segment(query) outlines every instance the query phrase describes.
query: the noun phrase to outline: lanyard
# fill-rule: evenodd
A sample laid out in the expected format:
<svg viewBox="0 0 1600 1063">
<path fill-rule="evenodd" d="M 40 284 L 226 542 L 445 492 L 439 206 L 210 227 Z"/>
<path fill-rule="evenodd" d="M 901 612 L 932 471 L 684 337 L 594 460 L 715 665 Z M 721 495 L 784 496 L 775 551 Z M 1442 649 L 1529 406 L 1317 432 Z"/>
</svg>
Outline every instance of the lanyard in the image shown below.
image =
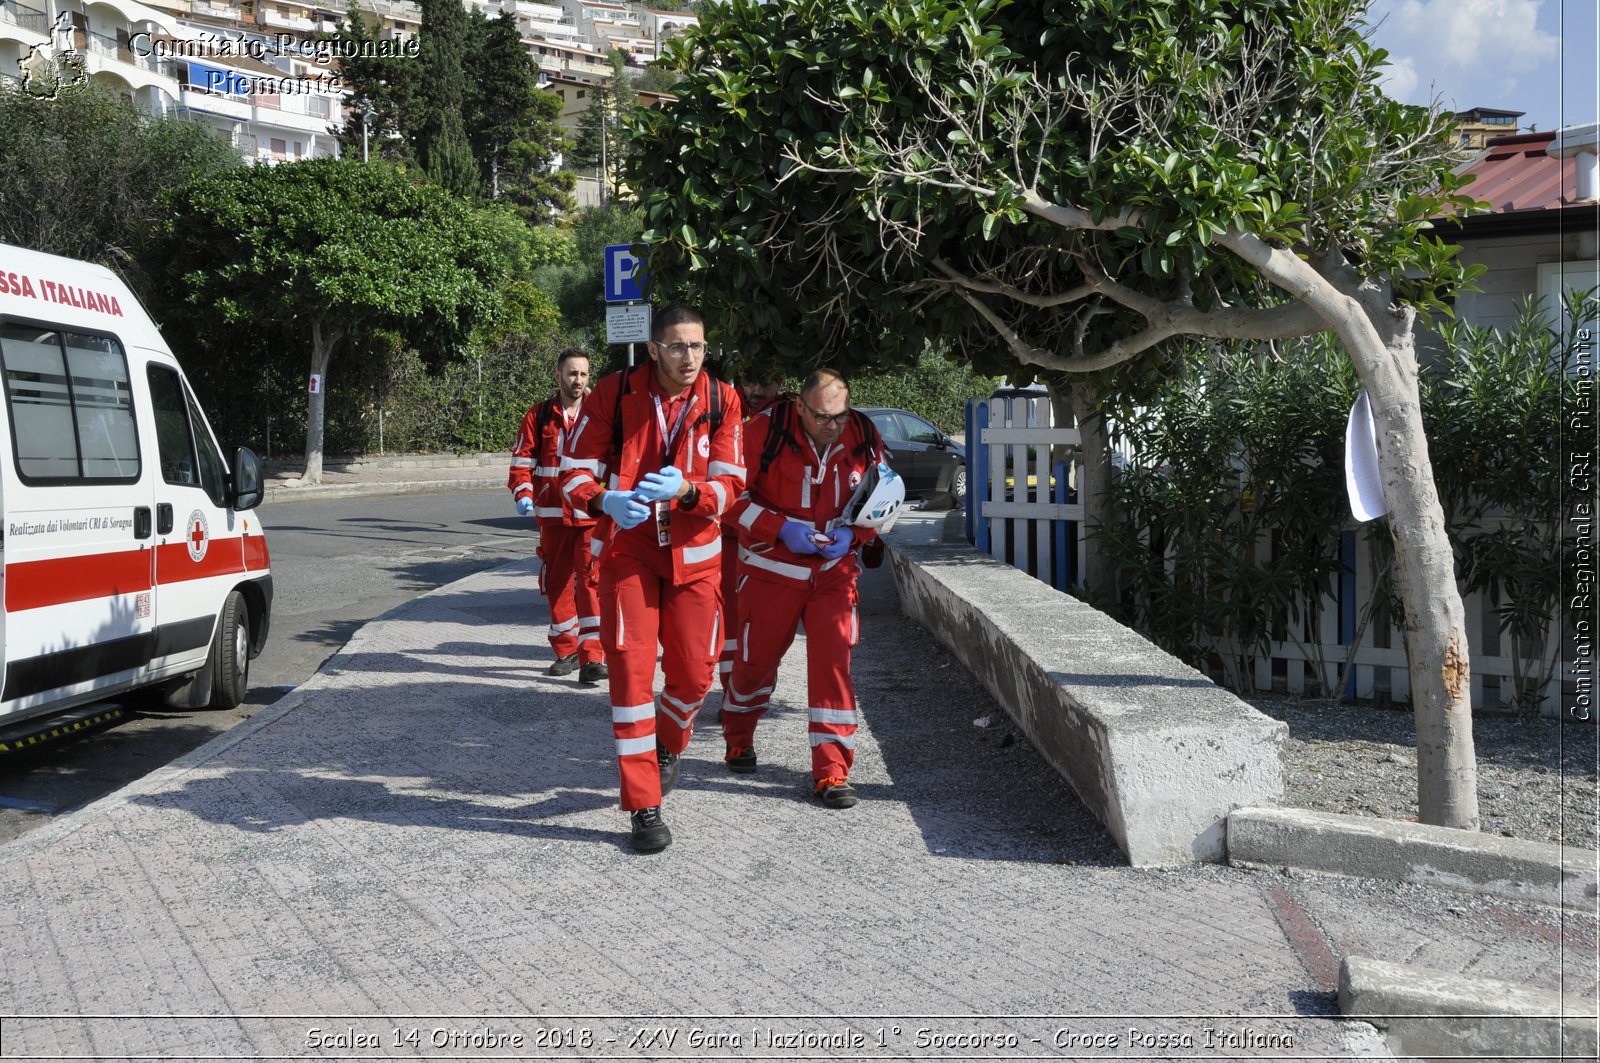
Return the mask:
<svg viewBox="0 0 1600 1063">
<path fill-rule="evenodd" d="M 662 402 L 660 396 L 653 396 L 658 427 L 662 436 L 664 462 L 667 466 L 675 464 L 676 447 L 685 421 L 697 398 L 691 394 L 682 404 L 669 432 Z"/>
</svg>

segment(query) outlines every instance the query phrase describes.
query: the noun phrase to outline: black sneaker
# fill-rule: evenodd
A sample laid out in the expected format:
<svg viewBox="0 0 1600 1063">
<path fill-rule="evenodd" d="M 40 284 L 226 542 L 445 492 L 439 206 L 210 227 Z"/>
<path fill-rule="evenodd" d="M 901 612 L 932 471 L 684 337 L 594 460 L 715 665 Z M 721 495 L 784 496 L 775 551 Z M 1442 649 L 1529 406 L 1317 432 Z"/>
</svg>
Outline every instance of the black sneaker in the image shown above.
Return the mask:
<svg viewBox="0 0 1600 1063">
<path fill-rule="evenodd" d="M 662 818 L 660 805 L 631 812 L 632 831 L 631 840 L 634 850 L 641 853 L 651 853 L 661 851 L 671 843 L 672 838 L 670 830 Z"/>
<path fill-rule="evenodd" d="M 855 806 L 859 800 L 858 794 L 843 777 L 829 777 L 816 782 L 815 795 L 825 807 L 841 809 Z"/>
<path fill-rule="evenodd" d="M 563 677 L 579 669 L 579 655 L 575 652 L 556 659 L 547 670 L 548 675 L 556 677 Z"/>
<path fill-rule="evenodd" d="M 669 752 L 658 744 L 656 752 L 660 771 L 661 792 L 664 797 L 674 788 L 679 772 L 679 756 Z"/>
<path fill-rule="evenodd" d="M 579 671 L 579 682 L 588 685 L 595 685 L 608 678 L 608 668 L 604 662 L 591 662 L 582 665 Z"/>
<path fill-rule="evenodd" d="M 757 757 L 753 747 L 736 747 L 728 744 L 725 756 L 725 761 L 730 771 L 736 774 L 751 774 L 757 770 Z"/>
</svg>

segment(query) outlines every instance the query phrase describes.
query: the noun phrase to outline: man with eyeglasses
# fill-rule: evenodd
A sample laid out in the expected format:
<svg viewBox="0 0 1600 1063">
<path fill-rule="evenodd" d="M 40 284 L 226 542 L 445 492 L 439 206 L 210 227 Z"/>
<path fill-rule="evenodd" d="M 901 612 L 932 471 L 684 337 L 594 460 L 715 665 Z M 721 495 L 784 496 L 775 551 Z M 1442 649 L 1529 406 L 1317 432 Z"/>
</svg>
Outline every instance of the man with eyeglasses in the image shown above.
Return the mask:
<svg viewBox="0 0 1600 1063">
<path fill-rule="evenodd" d="M 706 351 L 704 324 L 697 310 L 675 303 L 654 315 L 648 363 L 600 379 L 587 399 L 562 459 L 563 489 L 575 509 L 606 518 L 600 522 L 599 599 L 601 641 L 607 657 L 613 730 L 619 767 L 621 807 L 631 814 L 633 848 L 652 853 L 669 846 L 672 836 L 661 814 L 662 797 L 672 789 L 700 707 L 710 686 L 722 641 L 718 621 L 722 542 L 719 521 L 743 491 L 745 478 L 739 397 L 734 389 L 702 372 Z M 661 649 L 663 684 L 659 697 L 654 696 L 657 645 Z"/>
<path fill-rule="evenodd" d="M 740 526 L 738 646 L 722 716 L 727 768 L 739 775 L 757 771 L 754 732 L 774 693 L 779 665 L 803 620 L 807 638 L 808 710 L 814 796 L 827 808 L 849 808 L 859 801 L 850 781 L 858 714 L 850 674 L 851 650 L 858 641 L 856 548 L 876 539 L 876 531 L 842 524 L 842 516 L 856 489 L 883 458 L 885 445 L 869 418 L 850 409 L 847 384 L 838 372 L 825 368 L 812 373 L 797 396 L 770 406 L 747 424 L 746 452 L 751 462 L 746 490 L 729 515 Z"/>
</svg>

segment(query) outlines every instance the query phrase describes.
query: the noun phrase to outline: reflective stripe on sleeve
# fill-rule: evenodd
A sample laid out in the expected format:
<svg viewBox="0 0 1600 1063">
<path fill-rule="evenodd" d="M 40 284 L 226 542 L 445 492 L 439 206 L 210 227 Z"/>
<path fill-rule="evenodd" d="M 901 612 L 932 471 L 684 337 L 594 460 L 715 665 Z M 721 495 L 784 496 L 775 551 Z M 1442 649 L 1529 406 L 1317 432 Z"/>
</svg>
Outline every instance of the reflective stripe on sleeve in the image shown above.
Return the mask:
<svg viewBox="0 0 1600 1063">
<path fill-rule="evenodd" d="M 726 512 L 728 505 L 727 495 L 726 490 L 720 482 L 714 481 L 709 481 L 707 487 L 717 496 L 716 513 L 720 515 Z"/>
<path fill-rule="evenodd" d="M 752 502 L 746 509 L 739 519 L 740 526 L 752 531 L 757 520 L 768 511 L 764 508 Z"/>
<path fill-rule="evenodd" d="M 533 467 L 535 458 L 530 457 L 525 457 L 513 456 L 510 463 L 511 467 Z"/>
<path fill-rule="evenodd" d="M 564 518 L 565 512 L 561 507 L 536 507 L 535 512 L 536 517 L 541 518 L 555 520 L 560 520 Z"/>
<path fill-rule="evenodd" d="M 589 472 L 597 480 L 604 475 L 604 466 L 598 459 L 580 459 L 567 456 L 563 456 L 560 466 L 560 470 L 571 470 L 575 469 Z"/>
<path fill-rule="evenodd" d="M 722 552 L 722 540 L 720 535 L 713 538 L 708 544 L 701 546 L 691 546 L 683 548 L 683 560 L 686 565 L 693 565 L 717 557 Z"/>
<path fill-rule="evenodd" d="M 747 475 L 746 468 L 730 463 L 718 461 L 711 461 L 708 465 L 708 476 L 713 477 L 734 475 L 744 479 Z"/>
<path fill-rule="evenodd" d="M 562 471 L 560 465 L 556 466 L 539 466 L 535 468 L 536 475 L 544 477 L 555 477 Z"/>
</svg>

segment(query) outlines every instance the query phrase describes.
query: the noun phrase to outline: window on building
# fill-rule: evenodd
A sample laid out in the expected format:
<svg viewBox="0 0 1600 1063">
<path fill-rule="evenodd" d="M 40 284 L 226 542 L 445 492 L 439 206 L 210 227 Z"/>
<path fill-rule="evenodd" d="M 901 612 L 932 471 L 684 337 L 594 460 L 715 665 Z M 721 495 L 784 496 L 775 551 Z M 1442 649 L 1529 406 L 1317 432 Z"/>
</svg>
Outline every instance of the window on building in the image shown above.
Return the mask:
<svg viewBox="0 0 1600 1063">
<path fill-rule="evenodd" d="M 1571 334 L 1574 318 L 1568 313 L 1573 296 L 1569 293 L 1576 293 L 1580 318 L 1577 324 L 1580 329 L 1586 329 L 1591 369 L 1596 329 L 1600 329 L 1600 305 L 1596 290 L 1600 285 L 1600 262 L 1582 260 L 1542 264 L 1538 267 L 1537 296 L 1551 326 L 1565 341 Z M 1577 371 L 1576 350 L 1567 350 L 1569 374 Z"/>
</svg>

